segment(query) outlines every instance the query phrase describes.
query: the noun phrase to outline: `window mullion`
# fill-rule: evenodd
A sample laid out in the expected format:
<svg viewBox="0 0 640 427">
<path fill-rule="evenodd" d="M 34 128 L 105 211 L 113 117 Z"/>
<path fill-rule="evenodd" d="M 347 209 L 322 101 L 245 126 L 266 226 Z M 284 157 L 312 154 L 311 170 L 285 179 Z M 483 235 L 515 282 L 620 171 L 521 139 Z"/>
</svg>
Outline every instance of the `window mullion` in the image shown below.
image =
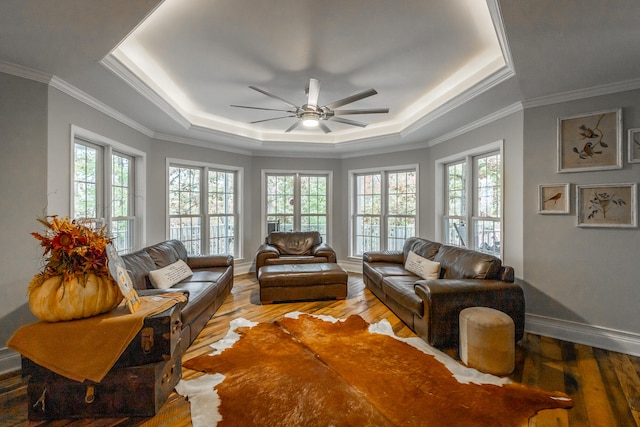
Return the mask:
<svg viewBox="0 0 640 427">
<path fill-rule="evenodd" d="M 210 253 L 209 242 L 210 226 L 209 203 L 209 168 L 203 166 L 202 170 L 203 178 L 202 176 L 201 196 L 200 210 L 202 227 L 201 234 L 201 253 L 206 254 Z"/>
<path fill-rule="evenodd" d="M 388 196 L 389 198 L 388 189 L 388 174 L 385 170 L 380 172 L 381 178 L 381 201 L 380 224 L 380 247 L 385 250 L 387 249 L 388 241 L 387 237 L 388 229 L 387 225 L 388 217 Z"/>
<path fill-rule="evenodd" d="M 111 146 L 106 146 L 102 148 L 103 155 L 102 162 L 103 168 L 102 179 L 103 183 L 102 185 L 103 197 L 99 199 L 103 201 L 102 214 L 102 223 L 108 225 L 109 229 L 111 229 L 112 219 L 112 212 L 111 212 L 113 200 L 112 185 L 113 174 L 112 157 L 113 152 Z"/>
</svg>

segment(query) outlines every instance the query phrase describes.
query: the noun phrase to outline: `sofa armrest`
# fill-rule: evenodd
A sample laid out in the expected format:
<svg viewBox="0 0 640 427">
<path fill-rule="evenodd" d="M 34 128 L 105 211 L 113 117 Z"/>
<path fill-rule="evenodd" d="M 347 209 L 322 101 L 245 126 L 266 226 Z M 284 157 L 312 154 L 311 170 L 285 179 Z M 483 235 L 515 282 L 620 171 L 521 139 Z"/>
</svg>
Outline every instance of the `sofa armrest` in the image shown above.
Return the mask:
<svg viewBox="0 0 640 427">
<path fill-rule="evenodd" d="M 312 248 L 311 254 L 316 257 L 323 257 L 327 258 L 327 261 L 331 263 L 335 263 L 337 258 L 335 251 L 329 245 L 325 243 L 321 243 L 316 245 Z"/>
<path fill-rule="evenodd" d="M 187 256 L 187 262 L 188 266 L 192 269 L 198 269 L 214 267 L 224 267 L 233 265 L 233 257 L 229 255 L 195 255 L 193 256 Z"/>
<path fill-rule="evenodd" d="M 457 346 L 459 337 L 459 315 L 462 310 L 469 307 L 481 306 L 493 308 L 506 313 L 514 320 L 516 340 L 522 338 L 524 331 L 524 322 L 525 306 L 522 288 L 516 284 L 498 280 L 467 279 L 463 280 L 449 279 L 437 279 L 435 280 L 421 280 L 416 282 L 414 289 L 424 304 L 424 314 L 422 319 L 426 324 L 422 325 L 423 332 L 427 331 L 429 344 L 440 348 Z"/>
<path fill-rule="evenodd" d="M 405 261 L 403 252 L 399 251 L 378 251 L 374 252 L 365 252 L 363 255 L 363 261 L 371 263 L 374 262 L 382 262 L 391 263 L 404 264 Z"/>
<path fill-rule="evenodd" d="M 267 259 L 272 259 L 280 257 L 280 252 L 275 246 L 264 243 L 258 249 L 256 253 L 256 258 L 255 262 L 256 266 L 255 271 L 256 269 L 256 275 L 261 267 L 265 265 Z"/>
</svg>

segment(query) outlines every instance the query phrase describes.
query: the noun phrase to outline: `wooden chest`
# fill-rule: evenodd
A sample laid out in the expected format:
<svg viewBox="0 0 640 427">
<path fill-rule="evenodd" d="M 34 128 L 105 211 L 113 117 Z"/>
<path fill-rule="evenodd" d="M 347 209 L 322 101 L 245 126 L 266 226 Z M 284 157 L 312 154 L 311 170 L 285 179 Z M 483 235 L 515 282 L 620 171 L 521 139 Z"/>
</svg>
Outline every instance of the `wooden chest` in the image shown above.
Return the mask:
<svg viewBox="0 0 640 427">
<path fill-rule="evenodd" d="M 171 360 L 130 367 L 113 368 L 99 384 L 90 381 L 78 382 L 59 375 L 30 361 L 28 373 L 22 372 L 31 376 L 27 384 L 28 404 L 28 420 L 82 418 L 152 417 L 157 413 L 181 378 L 181 355 L 176 353 Z"/>
<path fill-rule="evenodd" d="M 180 305 L 176 304 L 168 309 L 153 316 L 146 317 L 142 329 L 131 342 L 115 364 L 114 367 L 120 367 L 135 366 L 162 361 L 166 361 L 171 359 L 180 341 L 180 334 L 182 325 Z"/>
</svg>

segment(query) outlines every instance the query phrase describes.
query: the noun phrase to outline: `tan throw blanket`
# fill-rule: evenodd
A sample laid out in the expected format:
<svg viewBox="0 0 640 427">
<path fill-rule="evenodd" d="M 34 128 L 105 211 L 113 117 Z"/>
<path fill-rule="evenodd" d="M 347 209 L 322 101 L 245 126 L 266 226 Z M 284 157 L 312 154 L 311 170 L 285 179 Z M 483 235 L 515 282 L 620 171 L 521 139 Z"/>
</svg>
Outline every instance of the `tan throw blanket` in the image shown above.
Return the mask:
<svg viewBox="0 0 640 427">
<path fill-rule="evenodd" d="M 7 346 L 40 365 L 62 376 L 81 382 L 87 379 L 99 383 L 113 366 L 130 342 L 142 328 L 145 318 L 161 312 L 174 305 L 181 294 L 174 295 L 150 296 L 141 297 L 141 305 L 135 313 L 131 314 L 123 303 L 110 312 L 85 319 L 54 323 L 38 322 L 24 326 L 17 330 L 7 343 Z"/>
</svg>

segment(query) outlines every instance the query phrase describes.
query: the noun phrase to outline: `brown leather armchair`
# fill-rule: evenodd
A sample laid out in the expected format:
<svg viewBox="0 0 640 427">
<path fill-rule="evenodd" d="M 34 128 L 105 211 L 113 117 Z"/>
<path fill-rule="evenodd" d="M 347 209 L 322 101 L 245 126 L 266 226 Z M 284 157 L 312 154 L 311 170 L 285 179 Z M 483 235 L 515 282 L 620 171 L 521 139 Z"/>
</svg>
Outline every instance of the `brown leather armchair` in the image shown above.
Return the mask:
<svg viewBox="0 0 640 427">
<path fill-rule="evenodd" d="M 336 263 L 336 255 L 334 250 L 328 245 L 322 242 L 322 238 L 319 232 L 315 231 L 309 232 L 272 232 L 267 236 L 263 245 L 261 245 L 256 254 L 256 276 L 262 266 L 269 265 L 296 264 L 321 263 Z"/>
</svg>

